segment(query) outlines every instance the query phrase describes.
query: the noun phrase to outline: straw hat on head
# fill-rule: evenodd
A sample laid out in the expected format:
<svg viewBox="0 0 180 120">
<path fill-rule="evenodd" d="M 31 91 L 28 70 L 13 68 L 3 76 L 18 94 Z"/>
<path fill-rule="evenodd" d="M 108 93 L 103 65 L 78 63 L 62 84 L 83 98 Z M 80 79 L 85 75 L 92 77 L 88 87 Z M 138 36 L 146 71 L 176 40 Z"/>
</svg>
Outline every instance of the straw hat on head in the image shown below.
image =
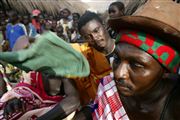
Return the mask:
<svg viewBox="0 0 180 120">
<path fill-rule="evenodd" d="M 174 2 L 171 0 L 149 0 L 146 4 L 139 9 L 134 15 L 130 16 L 125 16 L 118 18 L 114 19 L 110 19 L 109 22 L 110 26 L 117 32 L 118 32 L 123 29 L 134 29 L 144 31 L 149 33 L 153 35 L 156 35 L 161 38 L 168 44 L 169 44 L 175 48 L 176 50 L 180 51 L 180 18 L 177 16 L 179 16 L 180 8 L 180 4 L 178 4 Z"/>
</svg>

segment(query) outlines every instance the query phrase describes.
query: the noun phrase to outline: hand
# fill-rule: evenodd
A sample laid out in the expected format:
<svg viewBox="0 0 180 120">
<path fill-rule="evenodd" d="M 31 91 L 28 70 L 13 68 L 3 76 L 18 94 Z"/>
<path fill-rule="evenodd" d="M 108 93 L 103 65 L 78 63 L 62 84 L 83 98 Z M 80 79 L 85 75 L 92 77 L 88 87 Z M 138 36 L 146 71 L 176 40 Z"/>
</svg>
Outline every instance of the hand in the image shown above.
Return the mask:
<svg viewBox="0 0 180 120">
<path fill-rule="evenodd" d="M 31 37 L 29 37 L 29 42 L 31 43 L 35 42 L 35 38 Z"/>
<path fill-rule="evenodd" d="M 8 51 L 9 49 L 9 42 L 6 40 L 4 40 L 1 45 L 2 45 L 2 51 Z"/>
<path fill-rule="evenodd" d="M 7 120 L 9 116 L 10 116 L 15 112 L 20 112 L 20 111 L 24 112 L 25 111 L 24 107 L 24 103 L 19 99 L 15 98 L 13 99 L 8 101 L 5 106 L 4 109 L 4 116 Z"/>
</svg>

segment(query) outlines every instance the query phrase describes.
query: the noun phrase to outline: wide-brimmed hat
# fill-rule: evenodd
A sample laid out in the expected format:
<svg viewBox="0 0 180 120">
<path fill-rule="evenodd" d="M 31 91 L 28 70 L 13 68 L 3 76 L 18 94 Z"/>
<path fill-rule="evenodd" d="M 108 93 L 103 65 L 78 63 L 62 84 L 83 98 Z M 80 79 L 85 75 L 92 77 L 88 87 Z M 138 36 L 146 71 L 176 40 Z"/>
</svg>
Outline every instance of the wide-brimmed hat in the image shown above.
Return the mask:
<svg viewBox="0 0 180 120">
<path fill-rule="evenodd" d="M 118 32 L 123 29 L 134 29 L 139 30 L 150 33 L 150 34 L 155 35 L 162 38 L 166 43 L 172 46 L 177 50 L 180 51 L 180 19 L 179 15 L 180 9 L 180 4 L 178 4 L 174 2 L 171 0 L 147 0 L 149 1 L 131 16 L 124 16 L 119 18 L 113 19 L 111 19 L 108 21 L 110 26 L 117 32 Z"/>
</svg>

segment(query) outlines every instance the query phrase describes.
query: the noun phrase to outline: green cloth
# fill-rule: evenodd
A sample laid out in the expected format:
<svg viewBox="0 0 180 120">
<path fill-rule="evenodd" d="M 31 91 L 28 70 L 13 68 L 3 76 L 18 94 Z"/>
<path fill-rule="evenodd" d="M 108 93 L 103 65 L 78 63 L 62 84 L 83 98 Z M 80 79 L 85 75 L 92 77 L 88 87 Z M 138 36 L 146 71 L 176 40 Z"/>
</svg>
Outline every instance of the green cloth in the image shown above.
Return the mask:
<svg viewBox="0 0 180 120">
<path fill-rule="evenodd" d="M 0 60 L 5 61 L 27 72 L 30 71 L 38 71 L 46 73 L 50 75 L 60 76 L 65 77 L 71 78 L 76 77 L 84 77 L 89 75 L 90 71 L 89 65 L 87 60 L 86 59 L 82 54 L 71 47 L 72 46 L 60 38 L 54 33 L 50 32 L 46 32 L 37 38 L 35 43 L 31 44 L 33 45 L 27 49 L 19 50 L 21 51 L 9 52 L 1 52 L 0 55 Z"/>
<path fill-rule="evenodd" d="M 3 40 L 3 34 L 1 30 L 0 33 L 0 44 Z"/>
</svg>

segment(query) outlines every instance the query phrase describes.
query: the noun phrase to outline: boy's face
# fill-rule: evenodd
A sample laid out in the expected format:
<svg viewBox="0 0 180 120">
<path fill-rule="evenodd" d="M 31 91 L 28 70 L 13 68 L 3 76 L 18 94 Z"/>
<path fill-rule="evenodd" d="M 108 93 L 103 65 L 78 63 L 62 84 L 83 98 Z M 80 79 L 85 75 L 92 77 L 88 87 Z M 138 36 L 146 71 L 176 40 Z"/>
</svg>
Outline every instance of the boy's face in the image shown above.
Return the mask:
<svg viewBox="0 0 180 120">
<path fill-rule="evenodd" d="M 80 33 L 85 40 L 88 41 L 89 45 L 95 48 L 96 49 L 101 52 L 102 51 L 106 48 L 108 43 L 107 43 L 109 39 L 109 35 L 106 29 L 105 28 L 99 21 L 96 20 L 92 20 L 90 21 L 83 26 L 80 31 Z"/>
<path fill-rule="evenodd" d="M 117 6 L 113 5 L 112 4 L 109 8 L 109 12 L 108 10 L 109 14 L 109 17 L 112 18 L 117 18 L 123 16 L 123 11 L 120 11 Z"/>
</svg>

